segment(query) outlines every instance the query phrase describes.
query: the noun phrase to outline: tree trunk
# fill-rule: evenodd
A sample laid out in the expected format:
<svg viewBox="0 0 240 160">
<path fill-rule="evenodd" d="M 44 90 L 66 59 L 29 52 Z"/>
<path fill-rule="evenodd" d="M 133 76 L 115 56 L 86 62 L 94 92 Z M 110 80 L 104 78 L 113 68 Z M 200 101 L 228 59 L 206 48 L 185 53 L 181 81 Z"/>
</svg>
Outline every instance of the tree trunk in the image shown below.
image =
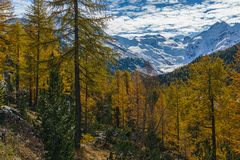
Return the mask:
<svg viewBox="0 0 240 160">
<path fill-rule="evenodd" d="M 215 113 L 214 102 L 214 98 L 212 94 L 212 86 L 211 75 L 211 71 L 209 68 L 208 77 L 208 94 L 210 103 L 211 113 L 211 123 L 212 139 L 212 160 L 216 160 L 216 135 L 215 120 Z"/>
<path fill-rule="evenodd" d="M 120 110 L 118 106 L 116 108 L 115 115 L 116 123 L 116 127 L 119 128 L 120 126 Z"/>
<path fill-rule="evenodd" d="M 137 76 L 136 85 L 136 102 L 137 108 L 136 106 L 137 110 L 137 118 L 136 125 L 138 128 L 139 124 L 139 115 L 140 117 L 139 112 L 139 107 L 140 109 L 139 102 L 139 89 L 138 78 Z"/>
<path fill-rule="evenodd" d="M 146 116 L 147 108 L 147 102 L 145 102 L 145 104 L 143 114 L 143 118 L 142 131 L 142 135 L 144 138 L 146 124 L 147 116 L 146 118 L 147 114 Z"/>
<path fill-rule="evenodd" d="M 178 154 L 178 158 L 179 160 L 180 150 L 180 127 L 179 112 L 179 101 L 178 97 L 179 99 L 178 94 L 177 92 L 177 105 L 176 103 L 177 107 L 176 105 L 177 109 L 177 140 Z"/>
<path fill-rule="evenodd" d="M 35 85 L 35 98 L 34 102 L 35 100 L 34 104 L 35 108 L 37 107 L 38 103 L 38 99 L 39 85 L 39 63 L 38 65 L 39 61 L 38 63 L 39 59 L 39 55 L 38 53 L 37 60 L 36 70 Z"/>
<path fill-rule="evenodd" d="M 214 104 L 214 100 L 215 99 L 211 98 L 211 119 L 212 129 L 211 127 L 212 131 L 212 160 L 216 160 L 216 136 L 215 121 L 215 111 Z"/>
<path fill-rule="evenodd" d="M 125 125 L 125 110 L 124 103 L 124 99 L 123 95 L 124 97 L 123 93 L 124 95 L 123 86 L 122 88 L 121 101 L 121 106 L 122 114 L 121 112 L 122 116 L 122 125 L 123 129 Z"/>
<path fill-rule="evenodd" d="M 40 51 L 40 24 L 38 19 L 38 26 L 37 41 L 37 50 L 36 65 L 36 70 L 35 85 L 35 98 L 34 102 L 35 100 L 34 104 L 35 108 L 36 108 L 38 104 L 38 100 L 39 86 L 39 67 Z"/>
<path fill-rule="evenodd" d="M 88 130 L 88 84 L 87 79 L 86 77 L 86 81 L 85 96 L 85 132 L 89 131 Z M 87 70 L 86 73 L 87 75 Z"/>
<path fill-rule="evenodd" d="M 19 71 L 19 60 L 20 54 L 19 45 L 17 45 L 17 55 L 16 70 L 16 104 L 18 108 L 19 106 L 19 76 L 20 78 Z"/>
<path fill-rule="evenodd" d="M 29 69 L 28 67 L 29 74 L 30 74 L 28 79 L 29 85 L 29 108 L 32 108 L 30 109 L 35 110 L 35 107 L 32 102 L 33 102 L 32 99 L 33 95 L 32 86 L 32 77 L 33 79 L 32 74 L 32 61 L 30 57 L 29 59 L 29 67 L 28 65 Z"/>
<path fill-rule="evenodd" d="M 161 130 L 162 142 L 163 147 L 164 145 L 164 137 L 165 139 L 164 134 L 164 125 L 165 121 L 164 116 L 164 111 L 163 109 L 162 118 L 161 128 L 162 132 Z"/>
<path fill-rule="evenodd" d="M 79 43 L 78 45 L 79 40 L 79 36 L 78 19 L 78 0 L 74 0 L 74 33 L 75 37 L 74 54 L 74 60 L 75 84 L 75 104 L 76 109 L 75 113 L 76 118 L 75 137 L 75 143 L 76 159 L 80 159 L 80 149 L 81 143 L 80 145 L 81 133 L 81 108 L 80 89 L 80 78 L 79 59 Z"/>
<path fill-rule="evenodd" d="M 29 108 L 32 108 L 34 111 L 35 109 L 35 107 L 34 109 L 32 103 L 32 79 L 30 75 L 29 82 Z"/>
<path fill-rule="evenodd" d="M 123 101 L 122 99 L 121 107 L 122 109 L 121 108 L 122 112 L 122 126 L 124 129 L 125 123 L 125 118 L 124 109 L 125 111 Z"/>
</svg>

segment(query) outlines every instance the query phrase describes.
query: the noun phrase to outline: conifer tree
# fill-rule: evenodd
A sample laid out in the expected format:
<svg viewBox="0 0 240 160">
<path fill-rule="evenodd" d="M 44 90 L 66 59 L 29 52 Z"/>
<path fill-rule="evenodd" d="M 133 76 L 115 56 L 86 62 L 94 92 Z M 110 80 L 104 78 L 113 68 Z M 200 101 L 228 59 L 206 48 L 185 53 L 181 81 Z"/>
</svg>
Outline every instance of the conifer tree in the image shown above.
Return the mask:
<svg viewBox="0 0 240 160">
<path fill-rule="evenodd" d="M 69 160 L 73 159 L 74 152 L 73 137 L 73 125 L 72 110 L 71 101 L 68 96 L 63 94 L 63 87 L 61 78 L 59 74 L 59 65 L 53 57 L 52 57 L 49 64 L 50 71 L 49 72 L 49 88 L 45 96 L 43 96 L 40 102 L 45 107 L 41 108 L 42 131 L 41 131 L 46 152 L 45 157 L 49 160 L 64 160 L 69 159 Z"/>
<path fill-rule="evenodd" d="M 231 137 L 231 139 L 227 139 L 231 142 L 231 149 L 235 151 L 235 153 L 239 154 L 240 152 L 240 137 L 238 136 L 240 133 L 240 105 L 238 100 L 240 97 L 239 87 L 240 85 L 240 75 L 239 71 L 240 59 L 240 51 L 238 51 L 235 56 L 234 59 L 233 66 L 234 70 L 231 71 L 231 75 L 232 83 L 230 87 L 227 91 L 231 93 L 227 94 L 230 96 L 225 96 L 225 100 L 227 100 L 227 107 L 224 113 L 228 113 L 224 115 L 226 116 L 227 115 L 225 118 L 229 127 L 227 131 L 228 131 L 228 135 L 225 136 L 230 137 Z M 226 125 L 226 123 L 223 124 Z"/>
<path fill-rule="evenodd" d="M 83 53 L 81 53 L 80 66 L 80 70 L 82 74 L 80 76 L 80 83 L 82 90 L 81 94 L 82 100 L 82 104 L 84 116 L 85 124 L 85 129 L 87 129 L 88 115 L 90 111 L 90 107 L 92 106 L 94 102 L 98 101 L 104 97 L 108 99 L 110 95 L 111 89 L 104 84 L 110 83 L 108 81 L 110 74 L 108 71 L 108 63 L 112 61 L 112 53 L 111 49 L 105 46 L 100 42 L 107 39 L 103 39 L 102 35 L 96 36 L 92 32 L 93 35 L 89 35 L 89 33 L 84 32 L 80 33 L 80 34 L 80 44 L 84 44 Z M 95 31 L 93 32 L 98 32 L 99 31 Z M 90 96 L 90 95 L 94 95 L 95 96 Z M 110 104 L 109 108 L 112 105 Z"/>
<path fill-rule="evenodd" d="M 35 50 L 32 50 L 33 53 L 32 56 L 28 56 L 29 58 L 32 57 L 34 67 L 33 65 L 35 76 L 34 79 L 35 87 L 34 102 L 34 106 L 35 108 L 38 104 L 38 99 L 40 83 L 40 78 L 41 78 L 45 77 L 40 73 L 43 72 L 44 65 L 44 63 L 46 67 L 46 62 L 48 58 L 52 52 L 52 50 L 56 49 L 56 41 L 53 30 L 54 26 L 53 25 L 52 19 L 49 14 L 48 12 L 48 8 L 44 0 L 34 0 L 32 4 L 29 6 L 29 10 L 27 11 L 26 16 L 27 21 L 26 30 L 30 40 L 29 46 Z"/>
<path fill-rule="evenodd" d="M 92 40 L 97 37 L 97 43 L 93 43 L 96 45 L 92 45 L 95 51 L 101 46 L 103 38 L 105 34 L 103 30 L 105 19 L 104 17 L 100 17 L 95 16 L 96 12 L 100 12 L 104 9 L 104 5 L 102 5 L 102 1 L 83 0 L 77 1 L 79 0 L 58 0 L 56 1 L 50 1 L 50 5 L 52 6 L 53 12 L 53 16 L 59 18 L 61 25 L 59 31 L 63 33 L 62 35 L 70 44 L 71 49 L 66 51 L 69 55 L 73 55 L 74 69 L 74 80 L 75 102 L 75 115 L 76 120 L 75 133 L 75 142 L 76 156 L 79 157 L 80 147 L 81 130 L 82 126 L 81 127 L 82 108 L 80 96 L 81 96 L 80 77 L 80 58 L 85 56 L 81 55 L 89 49 L 85 48 L 85 44 L 89 43 L 89 40 L 87 43 L 84 40 L 86 36 L 91 38 Z"/>
<path fill-rule="evenodd" d="M 175 140 L 178 149 L 177 149 L 179 154 L 180 150 L 180 110 L 179 112 L 180 104 L 180 99 L 179 90 L 179 86 L 176 82 L 175 84 L 170 86 L 169 89 L 170 89 L 169 94 L 169 98 L 168 96 L 169 100 L 168 99 L 169 103 L 169 109 L 171 109 L 173 113 L 175 112 L 175 115 L 174 113 L 173 115 L 175 123 L 175 127 L 173 128 L 176 128 L 175 133 L 176 134 L 172 134 L 177 136 L 175 136 L 176 138 L 176 142 Z"/>
<path fill-rule="evenodd" d="M 120 80 L 121 76 L 121 75 L 120 71 L 116 71 L 116 76 L 115 74 L 116 82 L 116 88 L 117 86 L 116 91 L 117 96 L 116 97 L 117 101 L 116 99 L 115 115 L 116 127 L 118 127 L 119 129 L 120 125 L 120 114 L 121 116 L 120 108 L 121 104 L 120 103 L 120 89 L 121 85 L 120 87 L 121 83 L 120 85 L 121 79 Z"/>
<path fill-rule="evenodd" d="M 134 102 L 134 110 L 136 118 L 136 125 L 138 128 L 142 128 L 140 126 L 142 119 L 141 116 L 143 112 L 145 97 L 145 90 L 142 78 L 141 77 L 139 72 L 137 71 L 133 73 L 132 78 L 134 89 L 133 89 L 134 91 L 133 96 L 134 100 L 133 104 Z"/>
<path fill-rule="evenodd" d="M 13 63 L 12 70 L 15 76 L 15 85 L 16 103 L 17 107 L 20 107 L 19 105 L 20 101 L 20 80 L 23 80 L 23 78 L 19 76 L 21 75 L 19 74 L 24 75 L 24 69 L 23 71 L 24 65 L 24 60 L 25 62 L 24 56 L 26 52 L 26 48 L 27 40 L 26 34 L 21 24 L 17 20 L 16 24 L 11 25 L 8 33 L 9 38 L 8 38 L 10 42 L 8 58 L 11 59 L 12 63 Z"/>
<path fill-rule="evenodd" d="M 159 96 L 159 85 L 155 78 L 156 77 L 148 77 L 147 79 L 146 77 L 144 84 L 145 84 L 146 92 L 146 101 L 148 108 L 149 114 L 150 112 L 149 126 L 149 130 L 150 132 L 155 130 L 154 127 L 155 129 L 156 122 L 154 116 L 155 118 L 155 107 L 157 106 L 155 106 L 158 100 Z"/>
<path fill-rule="evenodd" d="M 159 134 L 160 134 L 162 147 L 165 147 L 165 139 L 166 129 L 165 129 L 167 125 L 166 126 L 167 116 L 167 106 L 168 108 L 166 101 L 167 103 L 167 99 L 166 92 L 162 87 L 159 92 L 160 92 L 160 94 L 157 104 L 156 103 L 157 109 L 157 114 L 159 115 L 158 119 L 159 118 L 157 126 L 156 130 L 157 129 L 159 130 Z"/>
<path fill-rule="evenodd" d="M 216 115 L 217 117 L 216 111 L 217 113 L 216 105 L 221 94 L 223 94 L 224 88 L 226 87 L 227 73 L 226 71 L 222 60 L 218 58 L 214 57 L 204 57 L 200 62 L 195 65 L 192 66 L 191 75 L 191 82 L 190 82 L 197 96 L 202 98 L 199 101 L 200 108 L 204 111 L 206 115 L 202 115 L 207 119 L 203 120 L 206 122 L 211 122 L 209 123 L 204 124 L 203 128 L 204 127 L 210 128 L 211 132 L 210 131 L 211 139 L 211 154 L 210 156 L 212 160 L 216 160 L 217 158 L 217 152 L 216 125 Z"/>
<path fill-rule="evenodd" d="M 7 34 L 9 30 L 9 26 L 6 22 L 12 17 L 12 8 L 11 1 L 9 0 L 1 0 L 0 3 L 0 60 L 1 64 L 4 64 L 4 62 L 6 59 L 6 54 L 8 46 L 10 43 L 7 37 L 8 34 Z M 2 81 L 3 77 L 2 76 L 4 71 L 5 71 L 3 67 L 4 66 L 0 66 L 0 71 L 1 73 L 0 78 Z"/>
<path fill-rule="evenodd" d="M 182 147 L 184 142 L 183 137 L 185 133 L 183 133 L 183 118 L 184 104 L 184 100 L 185 96 L 184 93 L 186 89 L 184 87 L 184 83 L 181 81 L 176 81 L 173 83 L 171 83 L 167 90 L 167 98 L 168 116 L 168 120 L 172 122 L 169 122 L 168 124 L 169 128 L 171 128 L 168 133 L 171 137 L 171 141 L 174 142 L 177 148 L 178 155 L 178 159 L 181 154 L 182 150 Z"/>
<path fill-rule="evenodd" d="M 35 108 L 33 104 L 33 94 L 34 78 L 34 68 L 33 68 L 35 63 L 34 62 L 34 56 L 30 46 L 28 46 L 26 52 L 25 56 L 24 54 L 25 64 L 25 69 L 24 67 L 25 75 L 25 87 L 27 88 L 29 96 L 28 97 L 28 105 L 30 109 L 34 110 Z"/>
<path fill-rule="evenodd" d="M 0 3 L 0 42 L 2 42 L 5 41 L 6 43 L 6 39 L 5 39 L 4 35 L 6 32 L 6 28 L 7 26 L 6 21 L 12 17 L 12 8 L 11 1 L 9 0 L 1 0 Z M 0 44 L 1 46 L 1 43 Z"/>
</svg>

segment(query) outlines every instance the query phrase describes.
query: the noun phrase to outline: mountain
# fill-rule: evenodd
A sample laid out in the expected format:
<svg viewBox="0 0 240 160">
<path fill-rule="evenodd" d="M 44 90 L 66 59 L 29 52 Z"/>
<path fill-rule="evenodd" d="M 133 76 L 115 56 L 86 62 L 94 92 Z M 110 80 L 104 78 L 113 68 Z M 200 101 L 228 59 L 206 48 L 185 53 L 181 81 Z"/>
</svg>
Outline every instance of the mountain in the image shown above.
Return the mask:
<svg viewBox="0 0 240 160">
<path fill-rule="evenodd" d="M 231 26 L 224 22 L 219 23 L 219 22 L 212 26 L 207 30 L 194 37 L 193 38 L 188 44 L 186 48 L 187 54 L 192 56 L 194 58 L 198 57 L 204 54 L 204 55 L 212 53 L 217 51 L 226 49 L 234 45 L 240 41 L 240 24 L 237 24 L 233 26 Z"/>
<path fill-rule="evenodd" d="M 182 80 L 184 81 L 188 79 L 189 78 L 189 74 L 190 66 L 191 64 L 198 63 L 198 61 L 204 56 L 201 56 L 196 59 L 189 64 L 184 66 L 177 69 L 172 72 L 164 74 L 158 76 L 160 80 L 161 84 L 168 84 L 174 81 L 178 80 Z M 219 51 L 205 56 L 211 56 L 218 57 L 222 59 L 226 65 L 229 65 L 229 63 L 231 68 L 231 64 L 234 60 L 235 55 L 240 51 L 240 43 L 237 44 L 225 50 Z M 239 68 L 232 68 L 238 71 L 240 71 L 240 65 Z"/>
<path fill-rule="evenodd" d="M 169 72 L 176 68 L 180 66 L 179 64 L 183 63 L 185 61 L 184 56 L 183 44 L 170 39 L 166 39 L 166 38 L 160 35 L 147 35 L 143 36 L 130 38 L 126 38 L 118 36 L 113 36 L 116 40 L 116 42 L 111 44 L 114 49 L 120 53 L 121 59 L 129 58 L 129 57 L 133 59 L 141 59 L 147 62 L 148 61 L 158 73 L 162 73 Z"/>
<path fill-rule="evenodd" d="M 107 46 L 108 45 L 120 54 L 117 66 L 112 66 L 111 69 L 130 70 L 130 71 L 139 70 L 142 72 L 146 73 L 146 63 L 150 63 L 156 74 L 162 74 L 171 72 L 178 68 L 190 63 L 200 56 L 206 55 L 229 48 L 236 44 L 240 42 L 240 24 L 230 25 L 224 22 L 217 22 L 206 30 L 192 37 L 188 36 L 182 37 L 184 36 L 169 38 L 167 38 L 159 34 L 151 34 L 139 36 L 132 37 L 112 36 L 116 40 L 113 42 L 108 42 Z M 9 25 L 17 22 L 16 21 L 26 24 L 26 19 L 22 18 L 14 18 L 8 21 Z"/>
<path fill-rule="evenodd" d="M 144 62 L 149 62 L 152 66 L 157 74 L 161 74 L 171 72 L 176 69 L 189 63 L 196 59 L 197 57 L 210 54 L 214 52 L 226 49 L 240 42 L 240 24 L 236 24 L 232 26 L 224 22 L 217 22 L 208 29 L 192 37 L 187 36 L 182 38 L 166 38 L 159 34 L 155 35 L 145 35 L 141 36 L 129 37 L 113 36 L 117 41 L 107 44 L 111 47 L 120 53 L 120 59 L 121 63 L 124 59 L 135 59 L 135 62 L 130 65 L 131 66 L 130 70 L 137 69 L 142 70 L 144 67 Z M 128 66 L 128 63 L 124 63 L 120 66 Z M 141 62 L 139 64 L 136 62 Z M 135 67 L 132 66 L 135 65 Z"/>
</svg>

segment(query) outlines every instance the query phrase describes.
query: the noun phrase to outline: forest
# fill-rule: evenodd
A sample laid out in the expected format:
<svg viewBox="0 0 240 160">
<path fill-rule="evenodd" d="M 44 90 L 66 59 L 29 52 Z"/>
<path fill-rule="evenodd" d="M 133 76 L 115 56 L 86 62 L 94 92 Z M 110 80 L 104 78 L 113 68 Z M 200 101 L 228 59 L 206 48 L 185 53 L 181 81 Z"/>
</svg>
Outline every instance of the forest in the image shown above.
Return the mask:
<svg viewBox="0 0 240 160">
<path fill-rule="evenodd" d="M 216 54 L 201 57 L 196 61 L 188 65 L 188 69 L 181 73 L 187 76 L 181 78 L 174 76 L 164 81 L 158 76 L 154 76 L 154 71 L 150 64 L 146 63 L 144 73 L 140 71 L 121 70 L 117 67 L 119 54 L 106 45 L 108 41 L 115 41 L 105 31 L 107 21 L 112 18 L 106 13 L 107 4 L 100 0 L 33 0 L 22 18 L 17 18 L 13 13 L 13 3 L 9 0 L 0 0 L 0 81 L 0 137 L 0 160 L 14 160 L 13 155 L 16 151 L 16 147 L 11 148 L 9 144 L 14 140 L 13 135 L 1 136 L 5 126 L 9 132 L 20 132 L 16 124 L 12 126 L 4 120 L 7 119 L 2 112 L 6 106 L 17 111 L 22 119 L 33 126 L 37 136 L 43 145 L 43 150 L 38 159 L 55 160 L 68 160 L 77 159 L 86 160 L 83 149 L 87 142 L 94 139 L 98 148 L 109 150 L 106 160 L 240 160 L 240 49 L 238 45 L 231 62 L 226 63 L 225 59 Z M 104 138 L 96 139 L 100 134 Z"/>
</svg>

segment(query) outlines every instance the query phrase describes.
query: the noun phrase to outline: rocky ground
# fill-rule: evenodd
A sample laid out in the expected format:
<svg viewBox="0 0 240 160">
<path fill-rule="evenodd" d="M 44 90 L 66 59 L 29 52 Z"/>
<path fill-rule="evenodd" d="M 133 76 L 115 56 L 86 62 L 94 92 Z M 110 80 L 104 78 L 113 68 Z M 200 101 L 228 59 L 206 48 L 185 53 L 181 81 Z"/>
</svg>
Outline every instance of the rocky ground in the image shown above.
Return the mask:
<svg viewBox="0 0 240 160">
<path fill-rule="evenodd" d="M 18 110 L 14 109 L 14 107 L 5 106 L 1 106 L 0 109 L 0 160 L 44 160 L 43 156 L 44 152 L 44 148 L 37 130 L 33 127 L 38 123 L 36 117 L 37 117 L 34 112 L 28 113 L 28 120 L 24 120 L 21 116 Z M 93 137 L 89 135 L 87 136 L 86 140 L 83 140 L 82 145 L 82 150 L 83 160 L 107 160 L 110 154 L 110 151 L 105 149 L 102 147 L 101 140 L 103 143 L 105 138 L 103 132 L 98 132 L 97 137 Z M 95 143 L 98 142 L 98 144 Z"/>
<path fill-rule="evenodd" d="M 2 106 L 1 108 L 0 106 L 0 159 L 3 160 L 39 160 L 43 159 L 43 145 L 36 130 L 34 129 L 33 125 L 29 122 L 21 118 L 20 113 L 15 109 L 11 107 L 6 106 Z"/>
</svg>

